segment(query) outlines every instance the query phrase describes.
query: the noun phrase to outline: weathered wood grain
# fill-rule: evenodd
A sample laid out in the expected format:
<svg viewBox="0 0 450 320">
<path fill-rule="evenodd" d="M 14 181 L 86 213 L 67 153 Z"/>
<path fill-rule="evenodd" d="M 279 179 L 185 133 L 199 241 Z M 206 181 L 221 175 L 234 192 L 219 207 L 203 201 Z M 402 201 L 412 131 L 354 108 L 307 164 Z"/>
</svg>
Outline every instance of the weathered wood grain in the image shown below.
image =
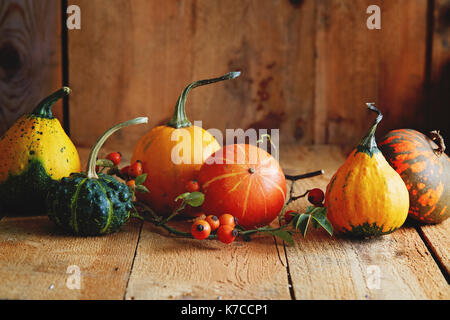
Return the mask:
<svg viewBox="0 0 450 320">
<path fill-rule="evenodd" d="M 288 260 L 296 299 L 445 299 L 450 299 L 450 288 L 432 257 L 414 228 L 407 228 L 403 227 L 393 234 L 374 240 L 350 240 L 337 237 L 331 238 L 323 232 L 311 232 L 306 239 L 298 237 L 294 247 L 286 247 Z M 378 286 L 376 276 L 380 275 Z"/>
<path fill-rule="evenodd" d="M 311 231 L 306 238 L 296 236 L 295 246 L 285 246 L 286 254 L 296 299 L 450 299 L 450 289 L 443 275 L 415 228 L 405 226 L 392 234 L 371 240 L 350 240 L 337 236 L 331 237 L 323 231 Z M 281 158 L 282 165 L 290 166 L 295 158 L 305 171 L 325 169 L 325 175 L 297 182 L 294 190 L 299 194 L 315 187 L 325 189 L 332 175 L 345 160 L 346 152 L 342 153 L 336 148 L 329 151 L 317 149 L 312 153 L 306 148 L 291 147 L 282 149 L 284 153 Z M 443 251 L 441 257 L 448 257 L 448 242 L 445 236 L 438 237 L 438 235 L 448 231 L 448 226 L 443 226 L 440 232 L 431 227 L 432 233 L 438 247 Z M 307 199 L 301 199 L 291 205 L 292 209 L 304 212 L 308 204 Z M 374 272 L 379 272 L 380 278 L 379 287 L 373 277 L 377 276 Z M 287 152 L 288 157 L 283 156 Z"/>
<path fill-rule="evenodd" d="M 227 246 L 217 240 L 203 241 L 168 236 L 166 232 L 160 232 L 146 222 L 143 227 L 125 299 L 203 299 L 207 300 L 224 299 L 290 299 L 286 269 L 279 257 L 272 237 L 259 238 L 247 243 L 239 240 Z M 186 227 L 189 223 L 178 223 L 178 228 Z"/>
<path fill-rule="evenodd" d="M 61 12 L 60 1 L 45 0 L 39 1 L 23 0 L 13 1 L 8 0 L 0 2 L 0 134 L 6 131 L 21 115 L 30 111 L 45 97 L 62 86 L 61 35 Z M 53 109 L 54 115 L 62 121 L 62 103 L 58 102 Z"/>
<path fill-rule="evenodd" d="M 314 15 L 315 1 L 306 1 L 300 6 L 292 6 L 289 1 L 164 1 L 68 1 L 80 6 L 82 13 L 82 25 L 80 30 L 69 32 L 70 83 L 74 91 L 70 98 L 72 138 L 80 145 L 86 146 L 93 142 L 102 129 L 133 116 L 148 115 L 151 126 L 166 122 L 171 117 L 176 100 L 184 87 L 191 81 L 217 76 L 233 70 L 240 70 L 244 73 L 239 79 L 194 90 L 188 98 L 187 111 L 191 121 L 202 120 L 204 128 L 282 128 L 282 140 L 311 143 L 314 75 Z M 139 127 L 120 132 L 107 143 L 134 145 L 138 139 L 149 128 Z"/>
<path fill-rule="evenodd" d="M 443 136 L 447 141 L 450 139 L 450 128 L 448 119 L 450 119 L 450 85 L 450 0 L 435 0 L 430 25 L 431 30 L 429 35 L 431 48 L 429 54 L 429 79 L 427 95 L 422 106 L 426 111 L 426 118 L 427 124 L 425 132 L 433 130 L 440 129 Z"/>
<path fill-rule="evenodd" d="M 450 227 L 450 219 L 448 219 L 440 224 L 436 225 L 432 225 L 420 226 L 424 239 L 434 253 L 439 262 L 447 274 L 448 276 L 450 273 L 450 237 L 449 233 Z"/>
<path fill-rule="evenodd" d="M 433 22 L 432 39 L 431 72 L 432 80 L 436 80 L 440 77 L 442 72 L 449 72 L 443 68 L 450 62 L 450 21 L 449 17 L 450 13 L 450 0 L 434 0 L 433 16 L 432 14 Z"/>
<path fill-rule="evenodd" d="M 427 2 L 402 0 L 390 1 L 365 1 L 327 0 L 318 2 L 316 48 L 317 46 L 316 71 L 314 134 L 315 143 L 343 144 L 355 145 L 366 131 L 371 116 L 365 107 L 365 102 L 375 102 L 385 116 L 377 131 L 380 136 L 387 131 L 399 127 L 417 127 L 422 125 L 424 110 L 420 109 L 416 102 L 422 95 L 424 83 L 426 40 L 426 18 Z M 369 30 L 366 26 L 366 21 L 369 16 L 366 12 L 368 5 L 378 5 L 381 10 L 381 30 Z"/>
<path fill-rule="evenodd" d="M 0 277 L 1 281 L 0 292 L 0 299 L 123 299 L 124 292 L 127 284 L 141 223 L 134 221 L 129 223 L 119 232 L 108 236 L 100 237 L 75 237 L 62 234 L 47 217 L 22 217 L 20 218 L 4 218 L 0 224 Z M 66 284 L 72 274 L 67 273 L 68 267 L 73 265 L 79 266 L 81 274 L 81 289 L 69 289 Z"/>
</svg>

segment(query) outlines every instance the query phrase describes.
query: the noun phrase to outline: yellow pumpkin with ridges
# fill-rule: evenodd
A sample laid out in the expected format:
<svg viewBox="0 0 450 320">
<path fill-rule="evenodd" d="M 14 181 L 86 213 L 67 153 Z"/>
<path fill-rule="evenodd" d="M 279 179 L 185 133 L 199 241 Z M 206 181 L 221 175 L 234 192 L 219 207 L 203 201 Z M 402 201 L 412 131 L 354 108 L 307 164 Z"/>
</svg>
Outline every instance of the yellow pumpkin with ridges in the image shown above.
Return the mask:
<svg viewBox="0 0 450 320">
<path fill-rule="evenodd" d="M 336 231 L 343 234 L 356 237 L 372 237 L 390 233 L 401 227 L 406 220 L 409 208 L 409 196 L 408 191 L 401 177 L 388 163 L 378 148 L 374 136 L 377 125 L 382 120 L 382 113 L 372 104 L 368 104 L 369 109 L 378 113 L 377 119 L 357 148 L 353 150 L 345 162 L 334 175 L 327 187 L 325 199 L 325 205 L 327 209 L 327 216 Z"/>
</svg>

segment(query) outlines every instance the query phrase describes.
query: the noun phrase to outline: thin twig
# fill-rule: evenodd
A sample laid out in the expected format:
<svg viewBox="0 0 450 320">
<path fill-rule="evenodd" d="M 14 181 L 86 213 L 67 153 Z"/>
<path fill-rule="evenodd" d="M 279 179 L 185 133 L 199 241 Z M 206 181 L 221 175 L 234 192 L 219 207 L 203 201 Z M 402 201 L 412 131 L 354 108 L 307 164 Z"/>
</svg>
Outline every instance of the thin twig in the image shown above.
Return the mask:
<svg viewBox="0 0 450 320">
<path fill-rule="evenodd" d="M 285 178 L 292 181 L 296 181 L 302 179 L 318 176 L 324 174 L 324 170 L 321 169 L 321 170 L 316 171 L 303 174 L 297 175 L 291 175 L 285 174 Z"/>
</svg>

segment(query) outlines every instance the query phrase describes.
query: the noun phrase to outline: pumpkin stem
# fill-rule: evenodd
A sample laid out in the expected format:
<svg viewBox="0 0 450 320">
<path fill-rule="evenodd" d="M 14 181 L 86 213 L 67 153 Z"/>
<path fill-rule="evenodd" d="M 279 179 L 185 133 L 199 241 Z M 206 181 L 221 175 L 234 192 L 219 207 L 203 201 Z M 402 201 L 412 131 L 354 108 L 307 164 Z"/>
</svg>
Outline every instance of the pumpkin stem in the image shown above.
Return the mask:
<svg viewBox="0 0 450 320">
<path fill-rule="evenodd" d="M 86 172 L 87 172 L 87 178 L 92 179 L 97 179 L 98 177 L 95 169 L 97 160 L 98 153 L 100 149 L 104 143 L 113 133 L 122 128 L 133 125 L 147 123 L 149 119 L 146 117 L 138 117 L 138 118 L 120 123 L 112 127 L 107 130 L 98 138 L 90 152 L 88 160 Z"/>
<path fill-rule="evenodd" d="M 69 87 L 62 87 L 62 88 L 58 90 L 42 100 L 32 112 L 31 114 L 37 116 L 44 118 L 53 119 L 53 115 L 52 114 L 51 109 L 55 102 L 67 95 L 70 94 L 71 90 Z"/>
<path fill-rule="evenodd" d="M 189 84 L 182 92 L 177 101 L 175 108 L 174 114 L 170 121 L 169 121 L 167 125 L 176 128 L 180 128 L 189 127 L 193 124 L 188 120 L 185 110 L 185 105 L 187 96 L 191 89 L 201 86 L 217 82 L 237 78 L 242 73 L 238 71 L 236 72 L 231 72 L 217 78 L 196 81 Z"/>
<path fill-rule="evenodd" d="M 374 103 L 366 103 L 368 109 L 377 113 L 377 118 L 376 118 L 374 123 L 369 130 L 366 135 L 361 141 L 357 148 L 357 152 L 362 152 L 367 153 L 371 158 L 374 153 L 379 152 L 375 138 L 375 133 L 377 126 L 381 120 L 382 120 L 383 116 L 380 110 L 376 108 Z"/>
<path fill-rule="evenodd" d="M 433 150 L 437 153 L 438 157 L 439 156 L 443 154 L 445 152 L 446 148 L 443 137 L 442 136 L 440 133 L 440 130 L 434 130 L 430 132 L 430 136 L 432 140 L 433 141 L 437 144 L 438 148 Z"/>
</svg>

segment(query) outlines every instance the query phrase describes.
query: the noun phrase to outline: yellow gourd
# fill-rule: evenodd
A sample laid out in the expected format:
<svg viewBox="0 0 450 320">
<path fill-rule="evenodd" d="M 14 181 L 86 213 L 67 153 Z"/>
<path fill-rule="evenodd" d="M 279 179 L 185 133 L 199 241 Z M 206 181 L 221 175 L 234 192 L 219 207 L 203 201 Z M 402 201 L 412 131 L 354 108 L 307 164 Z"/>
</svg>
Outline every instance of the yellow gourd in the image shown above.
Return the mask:
<svg viewBox="0 0 450 320">
<path fill-rule="evenodd" d="M 369 109 L 378 114 L 375 122 L 357 148 L 351 152 L 345 163 L 339 168 L 328 184 L 325 199 L 325 206 L 327 210 L 327 216 L 336 232 L 356 237 L 372 237 L 390 233 L 402 226 L 408 215 L 409 203 L 409 196 L 408 191 L 401 177 L 388 163 L 378 148 L 374 136 L 376 128 L 382 117 L 381 112 L 371 104 L 367 104 Z"/>
<path fill-rule="evenodd" d="M 0 206 L 10 211 L 25 214 L 32 214 L 45 213 L 45 201 L 48 189 L 51 183 L 76 172 L 80 172 L 80 161 L 78 153 L 74 145 L 61 126 L 60 122 L 52 116 L 51 108 L 55 102 L 71 92 L 68 87 L 64 87 L 43 100 L 30 114 L 26 114 L 19 118 L 13 125 L 0 139 Z"/>
</svg>

